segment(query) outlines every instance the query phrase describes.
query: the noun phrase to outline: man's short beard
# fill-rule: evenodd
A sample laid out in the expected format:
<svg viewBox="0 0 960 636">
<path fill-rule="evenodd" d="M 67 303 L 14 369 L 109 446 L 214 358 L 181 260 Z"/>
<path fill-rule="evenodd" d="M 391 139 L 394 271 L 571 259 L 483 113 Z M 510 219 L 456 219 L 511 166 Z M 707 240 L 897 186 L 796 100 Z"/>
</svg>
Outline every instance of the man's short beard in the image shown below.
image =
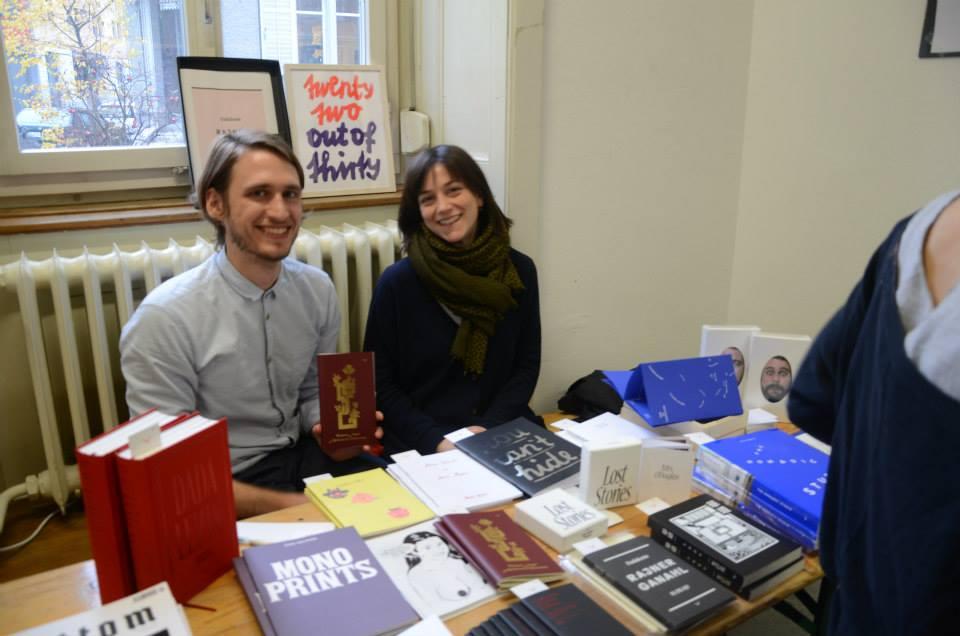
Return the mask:
<svg viewBox="0 0 960 636">
<path fill-rule="evenodd" d="M 768 401 L 777 402 L 784 398 L 788 391 L 782 385 L 775 383 L 771 383 L 762 387 L 764 396 Z"/>
</svg>

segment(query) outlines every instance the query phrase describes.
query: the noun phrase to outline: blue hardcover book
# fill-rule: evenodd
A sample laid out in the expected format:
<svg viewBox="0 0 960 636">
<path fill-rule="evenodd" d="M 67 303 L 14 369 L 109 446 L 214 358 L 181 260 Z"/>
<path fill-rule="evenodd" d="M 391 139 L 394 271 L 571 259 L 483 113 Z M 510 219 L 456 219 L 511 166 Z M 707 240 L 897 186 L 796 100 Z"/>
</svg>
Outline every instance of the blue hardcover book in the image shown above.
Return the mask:
<svg viewBox="0 0 960 636">
<path fill-rule="evenodd" d="M 604 371 L 606 378 L 627 405 L 633 409 L 652 427 L 694 420 L 700 421 L 741 414 L 743 410 L 731 357 L 723 355 L 662 361 L 641 364 L 631 371 Z"/>
<path fill-rule="evenodd" d="M 765 508 L 779 513 L 815 536 L 819 526 L 828 469 L 829 456 L 776 428 L 751 434 L 711 442 L 701 446 L 699 454 L 701 471 L 708 474 L 712 481 L 719 484 L 741 503 L 757 502 Z"/>
</svg>

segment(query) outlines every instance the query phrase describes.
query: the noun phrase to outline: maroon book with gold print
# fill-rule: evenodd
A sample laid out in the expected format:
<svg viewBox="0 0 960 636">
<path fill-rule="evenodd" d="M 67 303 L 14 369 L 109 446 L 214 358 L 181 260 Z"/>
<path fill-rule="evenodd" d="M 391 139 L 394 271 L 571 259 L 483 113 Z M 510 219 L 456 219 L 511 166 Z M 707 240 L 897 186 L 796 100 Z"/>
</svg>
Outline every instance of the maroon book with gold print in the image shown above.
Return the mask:
<svg viewBox="0 0 960 636">
<path fill-rule="evenodd" d="M 485 577 L 491 583 L 502 589 L 508 588 L 531 579 L 538 578 L 546 582 L 562 578 L 564 572 L 542 547 L 502 510 L 494 511 L 444 515 L 436 525 L 438 531 L 460 551 Z"/>
<path fill-rule="evenodd" d="M 374 372 L 374 354 L 369 352 L 318 354 L 317 361 L 321 431 L 321 447 L 328 452 L 343 448 L 375 443 L 376 415 Z"/>
</svg>

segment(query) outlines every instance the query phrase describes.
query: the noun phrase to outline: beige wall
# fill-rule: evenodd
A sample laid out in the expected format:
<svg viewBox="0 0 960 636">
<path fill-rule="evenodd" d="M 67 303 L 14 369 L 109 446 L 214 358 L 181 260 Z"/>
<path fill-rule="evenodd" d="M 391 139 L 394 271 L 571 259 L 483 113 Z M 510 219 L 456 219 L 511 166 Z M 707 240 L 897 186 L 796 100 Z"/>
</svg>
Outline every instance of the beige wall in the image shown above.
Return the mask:
<svg viewBox="0 0 960 636">
<path fill-rule="evenodd" d="M 751 1 L 706 2 L 546 0 L 544 20 L 542 150 L 542 201 L 538 267 L 540 273 L 544 355 L 535 409 L 555 409 L 557 398 L 572 380 L 595 369 L 628 368 L 642 360 L 697 355 L 700 324 L 726 320 L 735 235 L 752 13 Z"/>
<path fill-rule="evenodd" d="M 737 234 L 729 312 L 730 321 L 756 323 L 769 330 L 815 333 L 845 298 L 861 274 L 870 254 L 896 221 L 940 193 L 959 186 L 957 149 L 960 145 L 960 59 L 919 59 L 917 55 L 925 3 L 894 0 L 818 1 L 766 0 L 755 2 L 755 8 Z"/>
</svg>

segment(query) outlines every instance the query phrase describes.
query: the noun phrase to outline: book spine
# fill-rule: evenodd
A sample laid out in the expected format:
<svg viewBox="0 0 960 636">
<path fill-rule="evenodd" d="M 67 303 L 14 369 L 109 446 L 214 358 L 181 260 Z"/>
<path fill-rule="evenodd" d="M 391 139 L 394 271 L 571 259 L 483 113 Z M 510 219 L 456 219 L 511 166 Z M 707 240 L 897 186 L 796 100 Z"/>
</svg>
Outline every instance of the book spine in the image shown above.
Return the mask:
<svg viewBox="0 0 960 636">
<path fill-rule="evenodd" d="M 148 462 L 118 458 L 117 465 L 119 480 L 134 572 L 136 589 L 142 589 L 166 579 L 162 567 L 162 557 L 163 545 L 156 533 L 159 527 L 159 523 L 156 517 L 157 505 L 151 482 Z M 171 593 L 178 596 L 171 582 Z M 180 603 L 188 599 L 177 598 Z"/>
<path fill-rule="evenodd" d="M 765 486 L 762 482 L 754 480 L 751 487 L 750 496 L 759 500 L 764 503 L 769 507 L 779 510 L 790 519 L 796 523 L 815 532 L 819 522 L 819 520 L 790 502 L 784 497 Z"/>
<path fill-rule="evenodd" d="M 706 446 L 700 446 L 698 453 L 698 459 L 699 467 L 703 474 L 715 482 L 721 483 L 737 499 L 745 498 L 749 492 L 753 476 L 747 471 L 714 452 Z"/>
<path fill-rule="evenodd" d="M 741 573 L 736 572 L 714 558 L 706 551 L 683 536 L 675 533 L 660 525 L 650 525 L 651 537 L 666 548 L 725 586 L 735 591 L 739 591 L 744 586 L 744 578 Z"/>
<path fill-rule="evenodd" d="M 92 555 L 95 561 L 101 600 L 103 604 L 125 597 L 136 591 L 130 548 L 119 487 L 115 455 L 109 455 L 96 457 L 77 452 L 77 464 L 81 482 Z"/>
</svg>

